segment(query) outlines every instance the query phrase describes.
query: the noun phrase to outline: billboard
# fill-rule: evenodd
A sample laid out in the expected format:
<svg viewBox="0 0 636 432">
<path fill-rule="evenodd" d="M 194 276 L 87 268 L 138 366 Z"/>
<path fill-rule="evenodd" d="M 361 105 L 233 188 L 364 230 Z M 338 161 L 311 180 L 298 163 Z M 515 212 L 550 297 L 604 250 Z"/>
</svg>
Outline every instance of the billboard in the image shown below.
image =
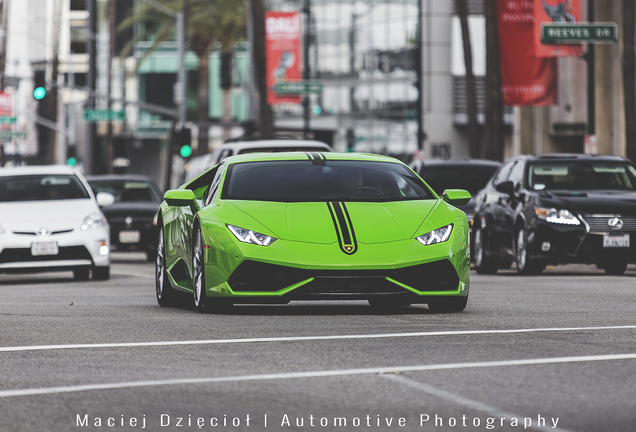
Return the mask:
<svg viewBox="0 0 636 432">
<path fill-rule="evenodd" d="M 557 59 L 553 57 L 536 57 L 535 52 L 535 4 L 544 0 L 529 1 L 525 0 L 497 0 L 497 21 L 499 33 L 503 100 L 505 106 L 532 106 L 553 105 L 557 103 Z"/>
<path fill-rule="evenodd" d="M 291 81 L 298 81 L 302 78 L 300 65 L 301 59 L 300 42 L 301 44 L 300 17 L 300 12 L 276 12 L 268 11 L 265 15 L 265 32 L 266 66 L 267 99 L 269 105 L 284 103 L 300 103 L 301 99 L 299 96 L 278 96 L 274 91 L 274 87 L 277 83 Z"/>
</svg>

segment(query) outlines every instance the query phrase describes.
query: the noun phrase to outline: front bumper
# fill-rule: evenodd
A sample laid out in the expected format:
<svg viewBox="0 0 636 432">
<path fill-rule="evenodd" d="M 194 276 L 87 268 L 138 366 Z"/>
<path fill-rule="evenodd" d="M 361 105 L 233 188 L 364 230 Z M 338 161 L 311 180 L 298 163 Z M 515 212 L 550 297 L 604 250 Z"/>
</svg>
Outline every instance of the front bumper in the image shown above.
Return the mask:
<svg viewBox="0 0 636 432">
<path fill-rule="evenodd" d="M 630 263 L 636 262 L 636 231 L 624 230 L 598 230 L 594 225 L 590 226 L 584 216 L 583 223 L 577 226 L 561 225 L 538 220 L 528 228 L 528 251 L 533 258 L 540 259 L 552 264 L 569 263 L 596 264 L 618 260 Z M 604 236 L 622 236 L 626 235 L 630 237 L 629 247 L 604 247 Z"/>
<path fill-rule="evenodd" d="M 207 296 L 212 297 L 232 297 L 235 302 L 258 302 L 321 299 L 366 299 L 382 297 L 398 297 L 406 299 L 411 303 L 427 303 L 431 298 L 468 296 L 470 262 L 467 228 L 463 231 L 458 229 L 447 242 L 423 247 L 416 239 L 380 244 L 360 244 L 357 252 L 352 255 L 344 255 L 338 244 L 311 244 L 280 240 L 267 247 L 231 242 L 232 247 L 221 250 L 212 247 L 205 251 Z"/>
<path fill-rule="evenodd" d="M 97 228 L 91 230 L 83 231 L 76 229 L 71 231 L 43 236 L 32 234 L 20 234 L 10 233 L 0 234 L 2 247 L 0 249 L 0 273 L 29 273 L 66 270 L 84 267 L 103 267 L 109 265 L 109 228 Z M 59 252 L 54 255 L 33 255 L 31 245 L 36 242 L 55 242 Z"/>
</svg>

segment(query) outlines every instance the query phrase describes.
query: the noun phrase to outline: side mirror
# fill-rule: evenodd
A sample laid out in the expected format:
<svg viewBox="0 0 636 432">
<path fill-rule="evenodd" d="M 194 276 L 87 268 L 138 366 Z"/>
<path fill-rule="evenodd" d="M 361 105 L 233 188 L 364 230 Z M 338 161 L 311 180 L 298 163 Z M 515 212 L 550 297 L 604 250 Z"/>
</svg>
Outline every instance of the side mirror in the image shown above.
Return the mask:
<svg viewBox="0 0 636 432">
<path fill-rule="evenodd" d="M 443 193 L 442 197 L 444 201 L 451 205 L 456 206 L 460 206 L 468 204 L 471 198 L 471 196 L 469 192 L 465 190 L 461 189 L 446 189 Z"/>
<path fill-rule="evenodd" d="M 176 207 L 192 206 L 195 202 L 195 196 L 193 191 L 188 189 L 180 189 L 178 190 L 169 190 L 164 194 L 164 199 L 168 205 Z"/>
<path fill-rule="evenodd" d="M 102 207 L 106 207 L 111 205 L 115 202 L 115 198 L 111 193 L 105 192 L 99 192 L 96 196 L 96 200 L 99 206 Z"/>
<path fill-rule="evenodd" d="M 514 183 L 511 181 L 506 181 L 496 185 L 495 188 L 498 192 L 505 193 L 509 195 L 513 195 L 515 191 L 514 190 Z"/>
</svg>

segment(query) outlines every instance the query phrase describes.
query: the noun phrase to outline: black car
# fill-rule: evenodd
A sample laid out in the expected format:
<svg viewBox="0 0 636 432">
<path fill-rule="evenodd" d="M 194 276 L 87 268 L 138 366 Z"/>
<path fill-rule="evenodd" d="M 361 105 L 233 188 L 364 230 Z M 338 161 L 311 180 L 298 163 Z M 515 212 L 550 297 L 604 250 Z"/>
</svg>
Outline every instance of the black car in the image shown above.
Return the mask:
<svg viewBox="0 0 636 432">
<path fill-rule="evenodd" d="M 156 253 L 155 225 L 154 219 L 158 211 L 159 206 L 162 200 L 162 196 L 157 186 L 150 178 L 139 175 L 104 175 L 100 176 L 87 176 L 86 178 L 94 193 L 106 192 L 114 196 L 114 201 L 111 205 L 103 206 L 102 210 L 110 225 L 110 239 L 111 249 L 117 251 L 141 251 L 146 252 L 149 261 L 153 261 Z"/>
<path fill-rule="evenodd" d="M 445 189 L 461 189 L 468 190 L 473 197 L 481 190 L 501 165 L 501 163 L 493 161 L 476 159 L 458 160 L 442 160 L 436 159 L 426 160 L 416 159 L 409 165 L 431 187 L 440 197 Z M 475 200 L 472 198 L 467 204 L 457 207 L 466 213 L 470 224 L 472 225 L 475 205 Z"/>
<path fill-rule="evenodd" d="M 548 264 L 575 263 L 595 264 L 609 274 L 619 275 L 624 273 L 629 263 L 636 263 L 636 167 L 628 160 L 618 156 L 588 155 L 552 155 L 534 156 L 522 155 L 507 161 L 477 196 L 472 244 L 476 269 L 480 273 L 496 273 L 499 268 L 510 268 L 514 261 L 520 274 L 537 274 L 542 272 Z"/>
</svg>

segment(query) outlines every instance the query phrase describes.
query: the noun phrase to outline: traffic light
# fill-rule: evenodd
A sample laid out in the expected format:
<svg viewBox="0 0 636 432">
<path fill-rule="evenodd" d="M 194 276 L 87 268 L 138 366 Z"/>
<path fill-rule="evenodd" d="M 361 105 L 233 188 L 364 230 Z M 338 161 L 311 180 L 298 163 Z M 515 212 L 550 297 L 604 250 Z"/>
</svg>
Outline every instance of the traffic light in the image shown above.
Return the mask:
<svg viewBox="0 0 636 432">
<path fill-rule="evenodd" d="M 177 134 L 177 142 L 179 150 L 179 155 L 184 158 L 188 158 L 192 155 L 193 151 L 191 145 L 192 137 L 190 128 L 183 126 Z"/>
<path fill-rule="evenodd" d="M 46 86 L 45 71 L 34 71 L 34 90 L 33 95 L 36 100 L 42 100 L 46 95 Z"/>
<path fill-rule="evenodd" d="M 221 61 L 220 66 L 220 85 L 223 90 L 228 90 L 232 88 L 232 68 L 233 52 L 222 52 L 220 57 Z"/>
<path fill-rule="evenodd" d="M 77 166 L 76 146 L 70 144 L 67 148 L 67 157 L 66 164 L 73 167 Z"/>
</svg>

